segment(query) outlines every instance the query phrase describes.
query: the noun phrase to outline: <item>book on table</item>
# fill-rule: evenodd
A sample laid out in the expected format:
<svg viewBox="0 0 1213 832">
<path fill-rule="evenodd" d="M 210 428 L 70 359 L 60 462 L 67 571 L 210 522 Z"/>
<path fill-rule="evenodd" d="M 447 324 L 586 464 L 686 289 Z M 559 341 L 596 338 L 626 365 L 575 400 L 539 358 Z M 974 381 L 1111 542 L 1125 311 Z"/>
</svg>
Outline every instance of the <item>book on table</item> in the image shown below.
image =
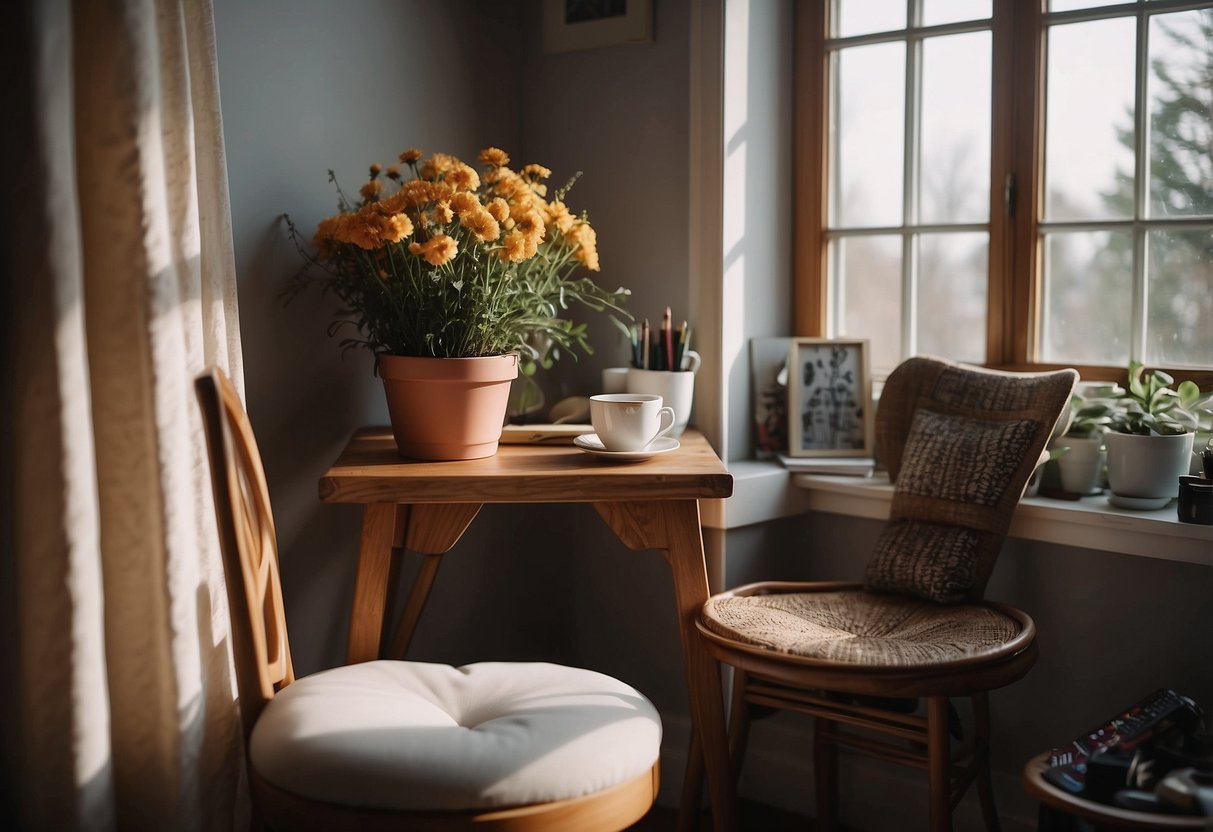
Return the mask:
<svg viewBox="0 0 1213 832">
<path fill-rule="evenodd" d="M 777 457 L 786 469 L 795 473 L 808 473 L 867 477 L 872 475 L 875 469 L 875 460 L 871 457 L 793 457 L 780 453 Z"/>
</svg>

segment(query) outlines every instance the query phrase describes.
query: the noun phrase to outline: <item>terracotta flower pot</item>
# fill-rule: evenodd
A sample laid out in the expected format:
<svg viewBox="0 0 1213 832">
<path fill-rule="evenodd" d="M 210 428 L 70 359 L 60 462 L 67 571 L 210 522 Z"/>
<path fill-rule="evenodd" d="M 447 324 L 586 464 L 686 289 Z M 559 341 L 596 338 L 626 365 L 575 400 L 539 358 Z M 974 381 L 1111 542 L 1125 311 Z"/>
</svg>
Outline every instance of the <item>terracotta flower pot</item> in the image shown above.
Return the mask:
<svg viewBox="0 0 1213 832">
<path fill-rule="evenodd" d="M 518 374 L 518 356 L 511 354 L 474 358 L 444 358 L 379 355 L 379 373 L 383 380 L 393 432 L 400 455 L 408 458 L 428 460 L 455 460 L 488 457 L 496 452 L 504 421 L 511 382 Z"/>
</svg>

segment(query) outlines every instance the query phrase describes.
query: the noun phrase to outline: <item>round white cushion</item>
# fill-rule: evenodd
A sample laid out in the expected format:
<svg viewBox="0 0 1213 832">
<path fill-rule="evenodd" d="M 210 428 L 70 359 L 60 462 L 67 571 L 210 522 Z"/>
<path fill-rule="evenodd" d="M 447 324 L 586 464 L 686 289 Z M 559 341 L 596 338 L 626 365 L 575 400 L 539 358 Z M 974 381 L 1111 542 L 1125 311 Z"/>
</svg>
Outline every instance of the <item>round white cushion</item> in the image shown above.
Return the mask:
<svg viewBox="0 0 1213 832">
<path fill-rule="evenodd" d="M 274 696 L 255 725 L 250 744 L 251 766 L 270 784 L 297 795 L 357 807 L 420 811 L 451 811 L 521 805 L 567 799 L 596 793 L 641 775 L 659 758 L 661 719 L 652 704 L 632 687 L 602 673 L 546 663 L 477 663 L 462 667 L 414 662 L 376 661 L 327 670 L 299 679 Z"/>
</svg>

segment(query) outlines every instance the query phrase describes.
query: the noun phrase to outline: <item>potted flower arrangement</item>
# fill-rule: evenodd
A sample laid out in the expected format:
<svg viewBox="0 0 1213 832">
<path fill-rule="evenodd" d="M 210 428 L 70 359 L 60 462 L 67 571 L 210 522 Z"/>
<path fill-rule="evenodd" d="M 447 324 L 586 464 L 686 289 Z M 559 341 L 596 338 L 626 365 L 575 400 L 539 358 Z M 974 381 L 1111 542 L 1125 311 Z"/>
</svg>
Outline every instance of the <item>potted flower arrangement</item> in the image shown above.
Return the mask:
<svg viewBox="0 0 1213 832">
<path fill-rule="evenodd" d="M 314 283 L 344 304 L 328 334 L 344 333 L 342 350 L 365 348 L 375 355 L 377 372 L 383 378 L 395 440 L 402 456 L 423 459 L 468 459 L 492 455 L 497 448 L 512 380 L 552 361 L 562 351 L 591 352 L 584 325 L 568 317 L 571 303 L 631 318 L 622 308 L 628 289 L 605 290 L 579 271 L 599 271 L 596 235 L 584 212 L 576 216 L 564 202 L 575 176 L 547 198 L 549 169 L 532 164 L 514 172 L 504 151 L 491 147 L 479 153 L 483 174 L 452 155 L 437 152 L 424 160 L 422 151 L 410 148 L 400 155 L 401 165 L 372 165 L 356 200 L 347 197 L 329 171 L 338 194 L 338 213 L 319 222 L 308 251 L 287 216 L 288 229 L 305 262 L 283 293 L 287 301 Z"/>
<path fill-rule="evenodd" d="M 1177 495 L 1178 477 L 1187 473 L 1191 465 L 1194 436 L 1197 430 L 1208 430 L 1213 418 L 1209 405 L 1211 397 L 1203 394 L 1195 383 L 1187 380 L 1175 386 L 1173 377 L 1159 369 L 1148 373 L 1140 362 L 1134 361 L 1129 364 L 1127 389 L 1120 396 L 1106 435 L 1108 474 L 1111 503 L 1130 508 L 1160 508 Z"/>
</svg>

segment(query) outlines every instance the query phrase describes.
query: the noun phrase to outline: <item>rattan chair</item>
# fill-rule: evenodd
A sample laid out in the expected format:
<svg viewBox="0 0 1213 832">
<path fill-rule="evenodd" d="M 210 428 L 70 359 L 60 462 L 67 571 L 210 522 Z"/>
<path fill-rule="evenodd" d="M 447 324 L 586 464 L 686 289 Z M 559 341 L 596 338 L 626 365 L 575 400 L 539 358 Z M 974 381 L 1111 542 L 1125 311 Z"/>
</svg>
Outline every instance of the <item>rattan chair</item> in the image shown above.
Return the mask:
<svg viewBox="0 0 1213 832">
<path fill-rule="evenodd" d="M 211 370 L 195 382 L 206 430 L 232 626 L 232 639 L 251 793 L 257 826 L 296 830 L 547 830 L 565 832 L 624 829 L 647 813 L 657 794 L 661 724 L 656 710 L 644 696 L 623 682 L 597 672 L 543 663 L 478 663 L 462 667 L 403 661 L 372 661 L 294 678 L 280 588 L 274 526 L 260 458 L 238 394 L 219 370 Z"/>
<path fill-rule="evenodd" d="M 1058 422 L 1068 416 L 1070 394 L 1078 375 L 1072 370 L 1030 374 L 1003 373 L 920 356 L 901 364 L 886 381 L 876 418 L 877 451 L 895 485 L 891 514 L 867 566 L 864 582 L 756 583 L 714 596 L 704 606 L 697 625 L 712 654 L 735 669 L 730 731 L 736 769 L 741 767 L 752 705 L 815 715 L 814 754 L 818 829 L 833 829 L 837 823 L 837 747 L 846 746 L 886 759 L 925 768 L 929 774 L 930 830 L 950 830 L 954 807 L 975 779 L 987 829 L 999 829 L 989 771 L 989 720 L 987 692 L 1021 679 L 1037 656 L 1034 621 L 1023 611 L 981 599 L 1015 508 L 1035 467 L 1046 458 L 1045 444 Z M 950 696 L 972 698 L 974 727 L 967 755 L 954 760 L 949 734 Z M 697 792 L 701 774 L 691 770 L 688 793 Z"/>
</svg>

